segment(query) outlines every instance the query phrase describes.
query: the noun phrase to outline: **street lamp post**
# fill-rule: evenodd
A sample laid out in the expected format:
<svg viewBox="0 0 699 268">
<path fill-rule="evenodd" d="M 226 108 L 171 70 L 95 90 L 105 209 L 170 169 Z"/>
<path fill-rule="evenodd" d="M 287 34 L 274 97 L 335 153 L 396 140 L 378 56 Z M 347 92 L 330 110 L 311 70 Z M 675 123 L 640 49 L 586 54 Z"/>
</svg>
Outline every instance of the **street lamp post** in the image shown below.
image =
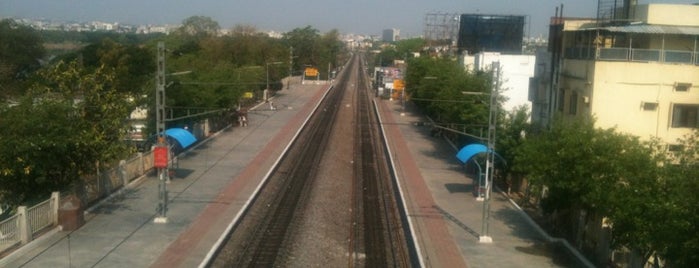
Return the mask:
<svg viewBox="0 0 699 268">
<path fill-rule="evenodd" d="M 263 92 L 263 98 L 266 103 L 268 101 L 269 81 L 269 65 L 283 64 L 279 61 L 276 62 L 270 62 L 266 63 L 266 87 L 264 91 Z"/>
</svg>

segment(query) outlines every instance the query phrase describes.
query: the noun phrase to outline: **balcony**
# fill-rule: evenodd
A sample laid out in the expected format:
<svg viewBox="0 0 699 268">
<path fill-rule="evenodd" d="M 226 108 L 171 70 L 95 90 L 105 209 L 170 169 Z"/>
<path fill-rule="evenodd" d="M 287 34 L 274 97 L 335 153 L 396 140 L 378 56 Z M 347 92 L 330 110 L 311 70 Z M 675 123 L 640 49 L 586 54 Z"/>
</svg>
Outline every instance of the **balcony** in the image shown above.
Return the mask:
<svg viewBox="0 0 699 268">
<path fill-rule="evenodd" d="M 578 47 L 570 47 L 565 49 L 564 58 L 567 59 L 609 61 L 651 62 L 657 62 L 671 64 L 678 64 L 695 65 L 699 66 L 699 52 L 695 51 L 664 50 L 660 49 L 612 48 Z"/>
</svg>

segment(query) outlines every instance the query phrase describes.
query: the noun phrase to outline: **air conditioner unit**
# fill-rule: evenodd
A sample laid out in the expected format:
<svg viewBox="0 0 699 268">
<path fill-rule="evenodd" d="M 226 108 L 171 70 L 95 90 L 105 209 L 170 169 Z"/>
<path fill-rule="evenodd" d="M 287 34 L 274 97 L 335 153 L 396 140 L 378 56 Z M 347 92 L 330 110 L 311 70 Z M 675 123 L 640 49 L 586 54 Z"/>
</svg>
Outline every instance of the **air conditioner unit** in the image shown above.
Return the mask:
<svg viewBox="0 0 699 268">
<path fill-rule="evenodd" d="M 658 106 L 658 102 L 641 102 L 641 106 L 642 110 L 647 111 L 652 111 L 656 110 Z"/>
</svg>

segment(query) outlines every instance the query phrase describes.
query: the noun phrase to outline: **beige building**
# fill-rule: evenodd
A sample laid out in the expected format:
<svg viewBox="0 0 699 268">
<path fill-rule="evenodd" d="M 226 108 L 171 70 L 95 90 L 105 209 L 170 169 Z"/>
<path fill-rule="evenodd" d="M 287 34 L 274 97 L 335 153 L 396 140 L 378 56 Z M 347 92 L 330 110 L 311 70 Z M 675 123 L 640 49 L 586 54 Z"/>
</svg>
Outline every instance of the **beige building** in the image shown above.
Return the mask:
<svg viewBox="0 0 699 268">
<path fill-rule="evenodd" d="M 552 18 L 550 49 L 545 68 L 537 65 L 536 78 L 532 80 L 529 97 L 532 102 L 532 122 L 547 125 L 554 114 L 569 116 L 591 115 L 596 117 L 597 127 L 608 128 L 615 127 L 619 130 L 646 139 L 656 136 L 671 146 L 679 138 L 699 127 L 699 5 L 648 4 L 631 7 L 628 19 L 612 21 Z"/>
</svg>

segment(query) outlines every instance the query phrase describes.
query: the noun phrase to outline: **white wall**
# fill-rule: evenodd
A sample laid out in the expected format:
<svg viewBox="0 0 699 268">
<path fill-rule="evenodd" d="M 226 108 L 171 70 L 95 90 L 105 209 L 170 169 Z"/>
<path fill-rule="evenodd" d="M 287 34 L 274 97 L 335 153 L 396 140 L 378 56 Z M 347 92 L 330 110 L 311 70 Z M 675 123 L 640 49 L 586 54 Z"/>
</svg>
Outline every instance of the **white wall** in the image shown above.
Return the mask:
<svg viewBox="0 0 699 268">
<path fill-rule="evenodd" d="M 489 70 L 494 62 L 500 62 L 502 83 L 501 86 L 502 91 L 500 93 L 508 98 L 503 107 L 506 111 L 510 111 L 518 106 L 525 105 L 531 109 L 531 104 L 528 99 L 529 85 L 530 78 L 534 76 L 534 72 L 536 64 L 534 55 L 503 55 L 497 52 L 484 52 L 471 56 L 464 56 L 461 62 L 470 70 Z"/>
</svg>

